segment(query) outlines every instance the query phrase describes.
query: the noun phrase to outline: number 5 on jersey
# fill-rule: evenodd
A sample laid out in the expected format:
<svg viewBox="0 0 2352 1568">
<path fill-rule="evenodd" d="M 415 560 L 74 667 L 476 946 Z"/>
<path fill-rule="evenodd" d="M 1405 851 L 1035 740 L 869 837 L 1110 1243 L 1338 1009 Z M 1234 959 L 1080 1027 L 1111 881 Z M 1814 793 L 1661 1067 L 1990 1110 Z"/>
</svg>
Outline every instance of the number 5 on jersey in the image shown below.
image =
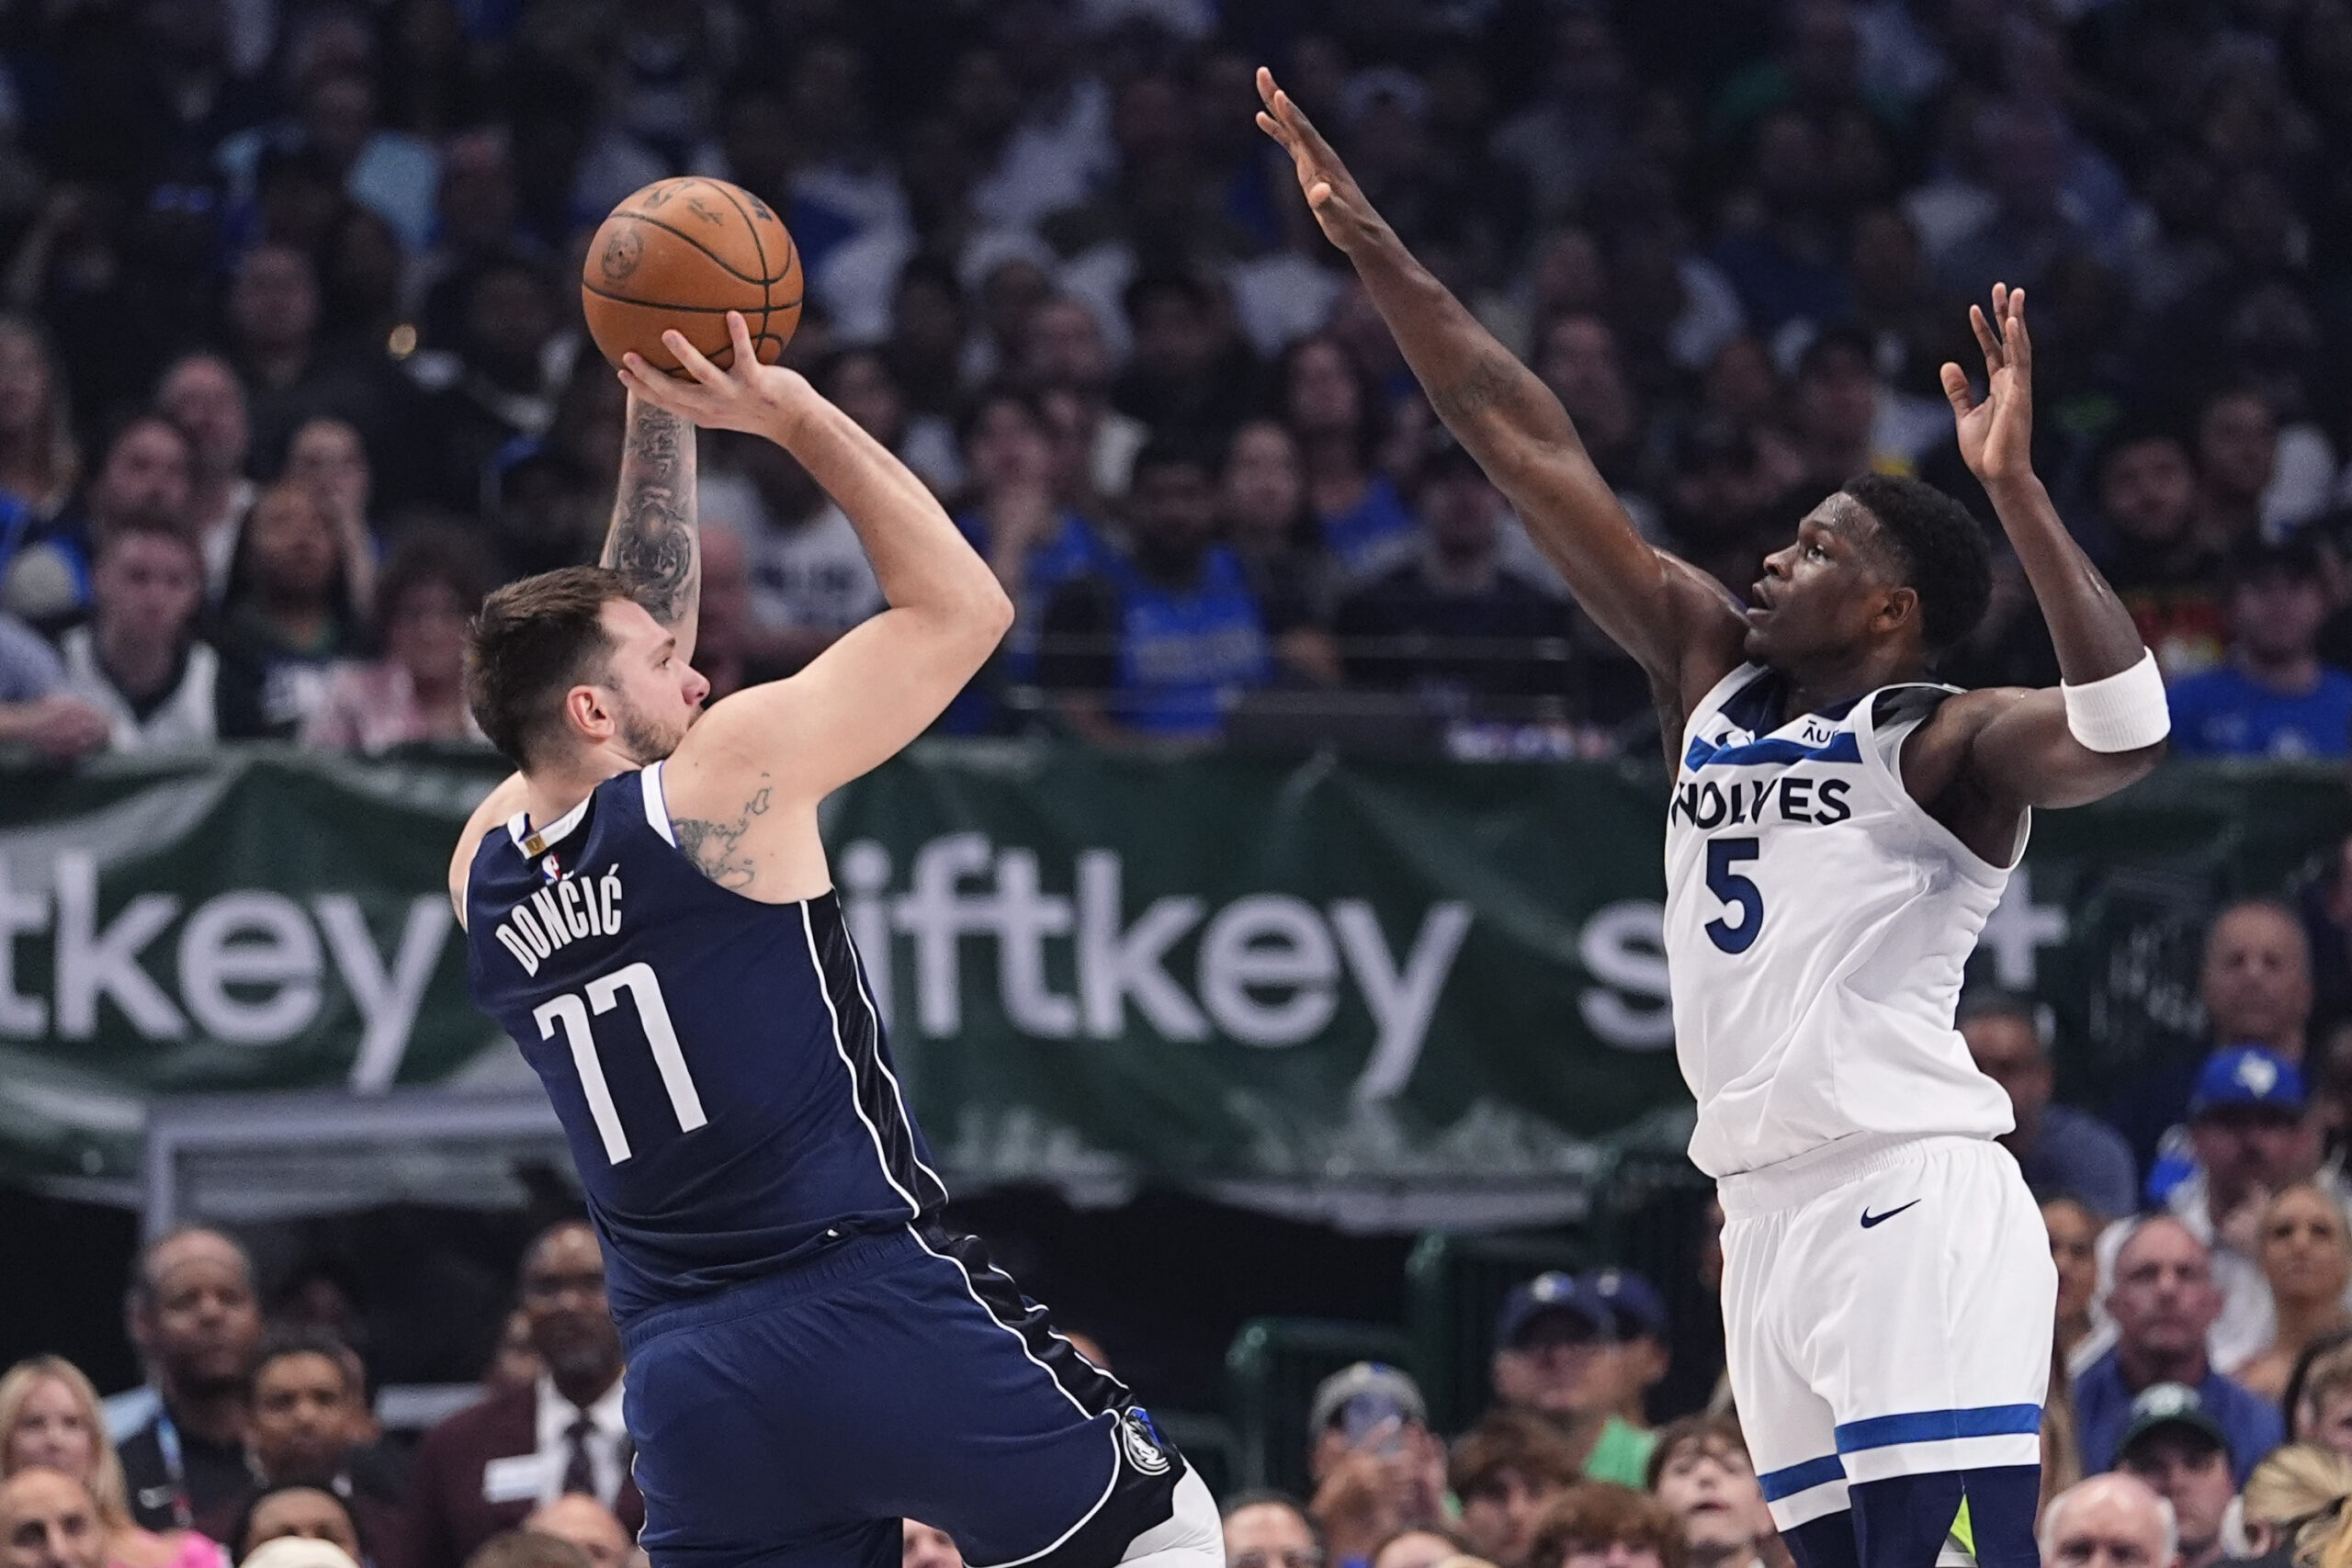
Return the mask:
<svg viewBox="0 0 2352 1568">
<path fill-rule="evenodd" d="M 1741 953 L 1755 942 L 1765 915 L 1761 892 L 1753 880 L 1734 871 L 1733 866 L 1758 858 L 1760 842 L 1754 836 L 1736 839 L 1720 838 L 1708 840 L 1706 877 L 1707 887 L 1726 905 L 1725 915 L 1737 911 L 1739 918 L 1736 924 L 1720 916 L 1702 928 L 1716 946 L 1726 953 Z"/>
<path fill-rule="evenodd" d="M 689 1133 L 707 1124 L 707 1119 L 685 1062 L 657 978 L 650 965 L 639 961 L 587 983 L 582 994 L 560 994 L 533 1010 L 544 1039 L 552 1039 L 560 1023 L 587 1102 L 610 1162 L 616 1165 L 632 1157 L 630 1148 L 597 1055 L 590 1014 L 605 1014 L 616 1007 L 620 991 L 628 990 L 682 1130 Z"/>
</svg>

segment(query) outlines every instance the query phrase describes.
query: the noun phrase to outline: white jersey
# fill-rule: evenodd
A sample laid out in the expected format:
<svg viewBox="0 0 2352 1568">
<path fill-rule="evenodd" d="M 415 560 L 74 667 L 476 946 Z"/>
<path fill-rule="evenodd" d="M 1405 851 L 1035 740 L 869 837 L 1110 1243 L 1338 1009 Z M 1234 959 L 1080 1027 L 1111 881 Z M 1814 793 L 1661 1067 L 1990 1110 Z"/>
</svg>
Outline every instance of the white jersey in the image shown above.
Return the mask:
<svg viewBox="0 0 2352 1568">
<path fill-rule="evenodd" d="M 2006 1092 L 1976 1070 L 1952 1020 L 1964 965 L 2007 880 L 2007 868 L 1984 863 L 1907 795 L 1898 775 L 1901 742 L 1953 689 L 1922 684 L 1886 687 L 1842 706 L 1781 722 L 1784 682 L 1773 671 L 1751 662 L 1725 676 L 1690 716 L 1667 829 L 1665 936 L 1679 1062 L 1699 1105 L 1690 1158 L 1716 1178 L 1773 1166 L 1841 1140 L 1960 1134 L 1993 1138 L 2014 1125 Z"/>
</svg>

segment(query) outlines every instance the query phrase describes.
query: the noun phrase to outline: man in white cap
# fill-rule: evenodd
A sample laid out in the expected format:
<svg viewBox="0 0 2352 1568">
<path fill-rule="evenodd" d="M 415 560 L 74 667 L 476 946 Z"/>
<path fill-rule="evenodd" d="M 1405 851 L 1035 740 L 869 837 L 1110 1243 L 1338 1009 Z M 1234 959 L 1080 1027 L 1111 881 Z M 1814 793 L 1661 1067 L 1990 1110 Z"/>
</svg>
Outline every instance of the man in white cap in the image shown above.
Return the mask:
<svg viewBox="0 0 2352 1568">
<path fill-rule="evenodd" d="M 1409 1527 L 1444 1524 L 1445 1450 L 1428 1428 L 1425 1401 L 1414 1380 L 1395 1366 L 1362 1360 L 1321 1382 L 1310 1403 L 1308 1466 L 1316 1489 L 1307 1511 L 1325 1534 L 1329 1562 L 1336 1568 L 1361 1568 L 1382 1541 Z"/>
</svg>

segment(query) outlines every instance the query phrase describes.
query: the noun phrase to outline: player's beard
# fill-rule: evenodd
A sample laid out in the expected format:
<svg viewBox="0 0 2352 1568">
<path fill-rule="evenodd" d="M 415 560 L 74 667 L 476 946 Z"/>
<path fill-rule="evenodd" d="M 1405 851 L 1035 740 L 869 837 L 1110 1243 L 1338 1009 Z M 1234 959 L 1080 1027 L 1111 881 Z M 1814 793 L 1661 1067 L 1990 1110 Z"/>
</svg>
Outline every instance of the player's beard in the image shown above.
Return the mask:
<svg viewBox="0 0 2352 1568">
<path fill-rule="evenodd" d="M 683 739 L 691 717 L 676 726 L 673 731 L 625 698 L 618 716 L 619 737 L 630 755 L 645 764 L 665 759 L 673 753 Z"/>
</svg>

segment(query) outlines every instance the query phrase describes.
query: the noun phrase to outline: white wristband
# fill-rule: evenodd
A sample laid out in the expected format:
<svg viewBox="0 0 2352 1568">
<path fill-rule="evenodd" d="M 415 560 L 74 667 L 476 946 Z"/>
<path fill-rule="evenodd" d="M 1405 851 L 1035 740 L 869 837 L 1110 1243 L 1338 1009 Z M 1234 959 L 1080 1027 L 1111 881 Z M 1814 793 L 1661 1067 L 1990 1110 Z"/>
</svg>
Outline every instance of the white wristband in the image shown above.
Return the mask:
<svg viewBox="0 0 2352 1568">
<path fill-rule="evenodd" d="M 2086 749 L 2103 753 L 2115 753 L 2143 749 L 2164 739 L 2169 732 L 2169 716 L 2163 679 L 2153 651 L 2144 651 L 2142 660 L 2117 674 L 2080 685 L 2061 683 L 2069 731 Z"/>
</svg>

